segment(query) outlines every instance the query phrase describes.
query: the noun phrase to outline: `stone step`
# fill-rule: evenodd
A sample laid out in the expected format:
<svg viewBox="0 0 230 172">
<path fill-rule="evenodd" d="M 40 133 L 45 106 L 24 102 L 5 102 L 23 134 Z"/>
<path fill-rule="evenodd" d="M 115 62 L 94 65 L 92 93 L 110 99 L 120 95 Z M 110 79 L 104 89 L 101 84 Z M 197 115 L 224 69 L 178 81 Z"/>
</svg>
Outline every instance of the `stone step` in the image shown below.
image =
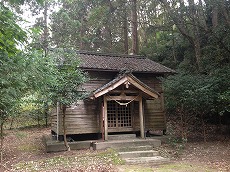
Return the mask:
<svg viewBox="0 0 230 172">
<path fill-rule="evenodd" d="M 139 151 L 149 151 L 153 150 L 153 146 L 149 145 L 144 145 L 146 146 L 142 146 L 128 147 L 124 147 L 116 149 L 119 151 L 117 152 L 124 152 Z"/>
<path fill-rule="evenodd" d="M 110 141 L 98 142 L 94 142 L 93 145 L 93 149 L 95 150 L 99 150 L 109 148 L 114 148 L 114 149 L 127 147 L 144 146 L 148 145 L 153 147 L 157 147 L 161 145 L 161 141 L 156 139 L 136 139 L 132 140 L 118 140 Z"/>
<path fill-rule="evenodd" d="M 108 140 L 125 140 L 130 139 L 128 140 L 136 139 L 136 134 L 120 134 L 116 135 L 108 135 Z"/>
<path fill-rule="evenodd" d="M 119 154 L 121 158 L 133 158 L 144 157 L 148 157 L 159 156 L 159 152 L 157 151 L 151 150 L 147 150 L 149 151 L 137 151 L 125 152 L 121 152 L 117 153 Z"/>
<path fill-rule="evenodd" d="M 128 164 L 147 164 L 156 165 L 161 164 L 168 163 L 171 161 L 167 158 L 166 158 L 159 156 L 155 156 L 151 157 L 146 157 L 130 158 L 124 158 L 125 162 Z"/>
</svg>

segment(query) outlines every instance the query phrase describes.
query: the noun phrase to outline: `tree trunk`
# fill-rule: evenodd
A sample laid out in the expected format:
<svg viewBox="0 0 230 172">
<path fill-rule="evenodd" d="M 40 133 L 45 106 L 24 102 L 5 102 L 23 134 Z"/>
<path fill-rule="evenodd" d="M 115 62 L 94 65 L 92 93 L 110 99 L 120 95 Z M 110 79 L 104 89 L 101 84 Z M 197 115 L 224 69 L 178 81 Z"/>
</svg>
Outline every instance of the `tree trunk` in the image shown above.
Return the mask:
<svg viewBox="0 0 230 172">
<path fill-rule="evenodd" d="M 127 12 L 125 8 L 124 20 L 123 23 L 123 27 L 124 31 L 123 29 L 124 33 L 124 53 L 127 54 L 129 53 L 128 38 L 128 25 L 127 16 Z"/>
<path fill-rule="evenodd" d="M 46 111 L 45 116 L 45 125 L 47 129 L 48 126 L 48 115 Z"/>
<path fill-rule="evenodd" d="M 138 40 L 137 25 L 137 0 L 133 0 L 132 2 L 131 9 L 132 7 L 131 14 L 131 18 L 132 34 L 132 53 L 134 54 L 138 54 Z"/>
<path fill-rule="evenodd" d="M 106 33 L 105 37 L 108 42 L 107 52 L 110 52 L 111 54 L 113 45 L 112 38 L 112 33 L 110 27 L 107 25 L 105 27 Z M 108 22 L 109 22 L 108 20 L 107 24 Z"/>
<path fill-rule="evenodd" d="M 212 9 L 212 24 L 213 28 L 216 28 L 218 24 L 218 7 L 215 5 Z"/>
<path fill-rule="evenodd" d="M 49 107 L 48 109 L 48 104 L 45 100 L 43 107 L 43 114 L 45 118 L 45 124 L 47 128 L 48 126 L 48 115 Z"/>
<path fill-rule="evenodd" d="M 113 9 L 114 11 L 112 4 L 110 0 L 107 0 L 108 8 L 109 6 L 109 13 L 110 11 L 109 16 L 107 19 L 107 25 L 105 25 L 106 33 L 107 33 L 106 36 L 107 37 L 109 46 L 108 47 L 109 52 L 112 52 L 113 48 L 113 41 L 112 37 L 111 24 L 110 26 L 111 21 L 110 19 L 112 14 L 113 16 Z"/>
<path fill-rule="evenodd" d="M 174 29 L 172 29 L 172 34 L 173 48 L 173 59 L 175 63 L 177 62 L 176 53 L 175 48 L 176 50 L 175 46 L 175 42 L 174 33 Z"/>
<path fill-rule="evenodd" d="M 14 119 L 16 118 L 11 118 L 10 129 L 10 131 L 13 127 Z"/>
<path fill-rule="evenodd" d="M 82 15 L 81 19 L 81 23 L 80 32 L 80 45 L 79 49 L 81 50 L 85 50 L 83 49 L 85 48 L 83 39 L 84 35 L 84 25 L 83 27 L 84 20 L 83 22 L 84 17 Z"/>
<path fill-rule="evenodd" d="M 204 115 L 202 113 L 201 118 L 202 122 L 203 136 L 204 142 L 208 141 L 207 140 L 206 131 L 206 127 L 204 119 Z"/>
<path fill-rule="evenodd" d="M 218 126 L 218 133 L 222 135 L 223 134 L 222 131 L 222 124 L 221 115 L 218 115 L 219 119 L 219 123 L 217 124 Z"/>
<path fill-rule="evenodd" d="M 40 126 L 40 119 L 38 114 L 37 119 L 37 124 L 39 128 Z"/>
<path fill-rule="evenodd" d="M 67 141 L 66 130 L 66 120 L 65 122 L 66 118 L 66 107 L 67 109 L 66 105 L 63 105 L 62 109 L 63 113 L 63 130 L 64 144 L 66 148 L 67 151 L 70 151 L 70 147 Z"/>
<path fill-rule="evenodd" d="M 195 54 L 196 62 L 198 70 L 199 72 L 201 69 L 201 63 L 200 65 L 201 61 L 201 47 L 199 38 L 197 37 L 198 38 L 194 38 L 194 45 L 193 43 Z"/>
<path fill-rule="evenodd" d="M 43 37 L 44 35 L 43 42 L 43 49 L 45 53 L 45 57 L 47 56 L 48 50 L 48 35 L 49 37 L 48 28 L 48 4 L 47 0 L 45 0 L 44 13 L 43 12 L 44 16 L 44 28 Z"/>
<path fill-rule="evenodd" d="M 227 24 L 228 24 L 229 28 L 230 26 L 230 19 L 228 11 L 226 8 L 227 5 L 226 5 L 224 0 L 221 0 L 220 3 L 222 14 L 223 14 Z"/>
<path fill-rule="evenodd" d="M 179 11 L 179 12 L 174 10 L 170 5 L 170 3 L 166 0 L 160 0 L 161 2 L 164 6 L 167 11 L 170 12 L 170 16 L 174 22 L 180 32 L 193 46 L 195 53 L 195 57 L 196 65 L 199 72 L 201 69 L 201 63 L 200 65 L 201 57 L 201 45 L 199 37 L 200 30 L 199 29 L 199 21 L 197 21 L 197 14 L 194 2 L 194 0 L 188 0 L 189 4 L 191 7 L 187 13 L 188 14 L 185 14 Z M 191 31 L 188 29 L 188 21 L 185 20 L 186 17 L 187 19 L 189 15 L 190 20 L 190 24 L 189 25 L 192 25 Z M 179 0 L 181 9 L 185 8 L 185 2 L 181 0 L 180 1 Z"/>
<path fill-rule="evenodd" d="M 1 136 L 0 140 L 1 139 L 0 143 L 1 141 L 0 146 L 0 161 L 2 165 L 3 159 L 3 142 L 4 138 L 3 133 L 3 123 L 4 125 L 3 121 L 1 121 L 0 128 L 0 138 Z"/>
</svg>

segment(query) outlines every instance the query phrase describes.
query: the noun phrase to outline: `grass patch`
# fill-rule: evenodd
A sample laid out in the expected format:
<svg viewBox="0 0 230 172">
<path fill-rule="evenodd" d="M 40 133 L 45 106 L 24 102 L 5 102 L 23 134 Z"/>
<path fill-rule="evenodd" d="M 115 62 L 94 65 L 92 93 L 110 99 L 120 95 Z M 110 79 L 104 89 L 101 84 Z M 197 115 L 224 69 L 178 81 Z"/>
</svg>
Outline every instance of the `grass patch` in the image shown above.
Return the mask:
<svg viewBox="0 0 230 172">
<path fill-rule="evenodd" d="M 123 163 L 123 160 L 120 159 L 117 153 L 113 150 L 107 150 L 107 151 L 96 153 L 89 154 L 85 154 L 74 156 L 59 156 L 51 158 L 36 161 L 22 162 L 15 165 L 14 168 L 15 171 L 38 171 L 53 170 L 69 168 L 85 169 L 89 167 L 90 166 L 101 164 L 101 166 L 115 165 L 119 165 Z"/>
<path fill-rule="evenodd" d="M 106 161 L 111 162 L 115 165 L 121 165 L 125 163 L 125 161 L 121 159 L 118 155 L 118 154 L 115 150 L 108 148 L 110 149 L 108 149 L 104 152 L 99 153 L 96 155 L 95 156 L 100 158 L 104 158 Z"/>
<path fill-rule="evenodd" d="M 126 172 L 153 172 L 153 169 L 149 167 L 140 166 L 132 165 L 127 165 L 123 166 L 118 167 L 122 169 L 121 171 Z"/>
<path fill-rule="evenodd" d="M 23 139 L 28 137 L 28 136 L 25 132 L 21 131 L 17 131 L 16 130 L 15 135 L 18 139 Z"/>
<path fill-rule="evenodd" d="M 217 170 L 212 169 L 207 166 L 203 166 L 194 164 L 186 163 L 174 163 L 172 164 L 168 164 L 159 166 L 156 170 L 153 171 L 156 172 L 186 172 L 184 171 L 188 172 L 192 172 L 196 171 L 203 172 L 213 172 Z"/>
<path fill-rule="evenodd" d="M 16 148 L 20 151 L 29 152 L 35 152 L 39 151 L 39 147 L 37 145 L 27 144 L 22 144 L 24 145 L 20 145 Z"/>
</svg>

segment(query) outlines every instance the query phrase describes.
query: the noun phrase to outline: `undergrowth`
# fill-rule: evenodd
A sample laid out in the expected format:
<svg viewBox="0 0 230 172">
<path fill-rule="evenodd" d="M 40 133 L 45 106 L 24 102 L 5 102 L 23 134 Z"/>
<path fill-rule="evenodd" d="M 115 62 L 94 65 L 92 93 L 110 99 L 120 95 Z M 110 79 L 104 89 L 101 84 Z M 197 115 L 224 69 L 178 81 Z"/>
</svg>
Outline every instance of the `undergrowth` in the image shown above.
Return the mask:
<svg viewBox="0 0 230 172">
<path fill-rule="evenodd" d="M 93 165 L 97 164 L 106 165 L 120 165 L 124 163 L 124 161 L 118 156 L 117 152 L 111 149 L 109 149 L 103 152 L 99 152 L 91 154 L 80 155 L 64 157 L 65 156 L 59 156 L 45 159 L 36 161 L 22 162 L 19 163 L 14 166 L 14 170 L 17 171 L 39 171 L 52 170 L 62 168 L 67 168 L 71 167 L 81 169 L 85 169 Z"/>
</svg>

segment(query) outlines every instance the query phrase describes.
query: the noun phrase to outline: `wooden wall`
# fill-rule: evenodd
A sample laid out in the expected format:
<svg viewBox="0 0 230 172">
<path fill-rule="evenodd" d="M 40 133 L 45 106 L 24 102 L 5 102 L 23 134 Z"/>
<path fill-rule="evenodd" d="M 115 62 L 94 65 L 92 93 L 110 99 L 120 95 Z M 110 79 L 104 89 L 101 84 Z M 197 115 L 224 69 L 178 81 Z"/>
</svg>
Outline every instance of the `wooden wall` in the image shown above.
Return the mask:
<svg viewBox="0 0 230 172">
<path fill-rule="evenodd" d="M 153 100 L 146 100 L 144 103 L 144 112 L 145 126 L 146 130 L 165 130 L 166 128 L 165 114 L 164 107 L 163 98 L 163 94 L 160 95 L 162 96 L 157 99 Z"/>
<path fill-rule="evenodd" d="M 85 91 L 91 92 L 94 91 L 104 85 L 112 80 L 116 77 L 118 73 L 116 72 L 95 72 L 89 71 L 88 74 L 90 78 L 90 80 L 82 85 L 82 89 Z"/>
<path fill-rule="evenodd" d="M 100 119 L 99 121 L 100 114 L 99 116 L 100 111 L 98 103 L 98 101 L 92 100 L 90 101 L 79 101 L 76 105 L 71 107 L 67 109 L 66 114 L 66 118 L 67 134 L 74 134 L 93 133 L 99 133 L 100 131 Z M 57 121 L 56 110 L 54 110 L 51 117 L 51 130 L 57 133 Z M 58 133 L 59 135 L 63 135 L 62 115 L 61 108 L 59 111 L 59 129 Z"/>
<path fill-rule="evenodd" d="M 153 74 L 143 73 L 139 74 L 141 73 L 134 73 L 134 77 L 135 76 L 141 81 L 151 88 L 152 88 L 159 93 L 163 92 L 162 85 L 161 81 L 158 78 L 157 80 L 157 76 L 153 76 Z"/>
<path fill-rule="evenodd" d="M 162 82 L 151 74 L 134 74 L 136 77 L 151 88 L 152 88 L 159 93 L 160 93 L 160 97 L 157 99 L 151 100 L 147 100 L 143 101 L 144 110 L 144 114 L 145 130 L 165 130 L 166 128 L 165 114 L 164 103 L 164 97 L 163 93 Z M 139 114 L 138 109 L 139 107 L 138 102 L 135 102 L 134 120 L 135 122 L 135 130 L 139 130 L 139 125 L 140 127 L 139 120 Z"/>
<path fill-rule="evenodd" d="M 162 94 L 161 97 L 157 99 L 151 100 L 145 100 L 143 101 L 144 111 L 144 120 L 145 130 L 165 130 L 166 128 L 165 113 L 164 109 L 163 96 Z M 139 104 L 138 102 L 134 102 L 134 112 L 133 110 L 134 118 L 134 131 L 140 130 L 139 111 Z"/>
<path fill-rule="evenodd" d="M 97 133 L 101 132 L 101 122 L 100 118 L 101 110 L 101 103 L 102 101 L 101 98 L 94 100 L 79 101 L 76 105 L 72 107 L 67 109 L 66 114 L 66 118 L 67 134 L 76 134 L 93 133 Z M 160 98 L 153 100 L 147 100 L 143 101 L 144 103 L 144 113 L 145 129 L 154 130 L 162 130 L 166 128 L 165 123 L 165 117 L 163 97 L 163 92 L 160 80 L 159 80 L 151 74 L 134 74 L 136 77 L 147 85 L 155 90 L 161 94 Z M 110 81 L 115 78 L 118 73 L 116 72 L 95 72 L 89 71 L 88 73 L 91 79 L 86 83 L 81 86 L 84 91 L 90 92 L 94 91 Z M 134 112 L 134 118 L 133 116 L 134 124 L 134 131 L 138 131 L 140 127 L 139 118 L 139 106 L 138 102 L 134 102 L 133 106 Z M 57 125 L 56 108 L 51 115 L 51 130 L 57 133 Z M 60 108 L 59 115 L 59 132 L 58 130 L 59 135 L 63 135 L 62 120 L 62 114 Z"/>
</svg>

